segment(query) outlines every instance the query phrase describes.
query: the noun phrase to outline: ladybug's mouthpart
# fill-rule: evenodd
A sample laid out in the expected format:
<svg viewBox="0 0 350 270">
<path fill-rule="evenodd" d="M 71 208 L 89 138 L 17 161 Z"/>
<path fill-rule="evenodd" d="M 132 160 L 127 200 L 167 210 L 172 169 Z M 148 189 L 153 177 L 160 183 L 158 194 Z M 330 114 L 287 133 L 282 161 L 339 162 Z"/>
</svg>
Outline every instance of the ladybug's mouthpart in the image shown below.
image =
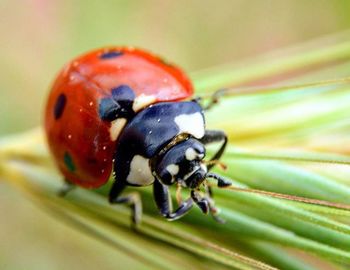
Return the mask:
<svg viewBox="0 0 350 270">
<path fill-rule="evenodd" d="M 194 189 L 199 188 L 202 184 L 206 178 L 207 172 L 207 168 L 204 164 L 200 164 L 200 166 L 196 168 L 196 170 L 190 173 L 190 174 L 188 177 L 184 179 L 184 185 L 189 188 Z"/>
</svg>

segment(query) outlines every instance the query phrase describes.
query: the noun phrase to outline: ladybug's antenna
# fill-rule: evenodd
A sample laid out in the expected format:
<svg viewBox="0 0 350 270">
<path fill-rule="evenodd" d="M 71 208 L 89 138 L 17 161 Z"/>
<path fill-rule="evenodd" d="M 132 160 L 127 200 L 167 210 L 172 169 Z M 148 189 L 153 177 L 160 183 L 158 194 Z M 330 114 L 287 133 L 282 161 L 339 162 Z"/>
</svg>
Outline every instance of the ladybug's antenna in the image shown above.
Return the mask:
<svg viewBox="0 0 350 270">
<path fill-rule="evenodd" d="M 239 87 L 230 87 L 218 90 L 213 93 L 209 94 L 210 93 L 199 96 L 202 98 L 211 98 L 211 103 L 206 107 L 212 107 L 213 104 L 217 103 L 219 99 L 223 96 L 244 95 L 277 92 L 289 90 L 299 90 L 305 88 L 322 87 L 335 85 L 350 84 L 350 77 L 344 77 L 340 78 L 327 80 L 302 84 L 289 85 L 279 86 L 269 86 L 245 87 L 247 86 Z"/>
<path fill-rule="evenodd" d="M 261 190 L 247 188 L 243 188 L 232 186 L 225 186 L 227 187 L 222 187 L 233 191 L 236 191 L 252 193 L 263 195 L 275 198 L 282 199 L 299 202 L 316 205 L 325 206 L 338 209 L 346 210 L 350 211 L 350 205 L 348 204 L 338 203 L 321 200 L 308 198 L 292 195 L 278 193 Z"/>
</svg>

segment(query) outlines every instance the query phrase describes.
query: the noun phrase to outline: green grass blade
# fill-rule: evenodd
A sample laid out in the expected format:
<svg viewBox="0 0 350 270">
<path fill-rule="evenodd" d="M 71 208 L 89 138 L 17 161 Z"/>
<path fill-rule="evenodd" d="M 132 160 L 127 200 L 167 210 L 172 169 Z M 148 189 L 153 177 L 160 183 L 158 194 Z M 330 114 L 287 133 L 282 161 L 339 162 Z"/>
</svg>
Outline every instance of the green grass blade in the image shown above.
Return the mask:
<svg viewBox="0 0 350 270">
<path fill-rule="evenodd" d="M 233 267 L 239 269 L 252 269 L 273 270 L 274 268 L 257 261 L 221 247 L 215 244 L 185 233 L 166 222 L 152 219 L 145 214 L 142 225 L 137 229 L 143 234 L 156 240 L 165 242 L 170 245 L 183 249 L 228 267 Z M 82 216 L 91 213 L 98 222 L 104 221 L 117 226 L 116 221 L 128 226 L 128 221 L 125 207 L 112 207 L 108 205 L 104 197 L 94 195 L 90 192 L 80 190 L 67 198 L 69 202 L 63 204 L 60 209 L 66 211 L 72 211 L 70 203 L 79 207 L 74 211 L 75 215 L 82 211 Z M 25 165 L 17 162 L 13 164 L 6 164 L 5 174 L 10 177 L 14 172 L 18 180 L 18 175 L 27 179 L 30 178 L 31 183 L 21 183 L 21 185 L 26 187 L 26 190 L 33 190 L 34 183 L 34 192 L 43 188 L 39 194 L 40 198 L 44 203 L 50 201 L 52 203 L 56 201 L 55 206 L 60 207 L 62 199 L 54 196 L 58 189 L 57 185 L 52 185 L 47 179 L 55 178 L 55 176 L 48 174 L 31 166 Z M 128 247 L 125 242 L 121 241 L 124 249 L 131 250 L 147 261 L 152 257 L 147 248 L 139 250 L 132 245 Z M 118 238 L 120 232 L 117 231 L 115 236 L 109 235 L 110 238 L 114 237 Z M 123 212 L 120 212 L 120 208 L 123 208 Z M 95 226 L 100 228 L 100 225 Z M 156 263 L 162 263 L 161 261 Z"/>
<path fill-rule="evenodd" d="M 193 78 L 195 87 L 199 93 L 206 92 L 235 85 L 241 85 L 250 84 L 262 80 L 272 82 L 293 78 L 294 74 L 304 74 L 310 70 L 317 70 L 334 65 L 343 63 L 350 60 L 350 43 L 348 39 L 341 41 L 336 36 L 331 38 L 334 44 L 329 44 L 325 47 L 320 47 L 319 44 L 311 50 L 306 46 L 294 51 L 289 49 L 285 49 L 281 52 L 274 53 L 258 58 L 238 64 L 229 64 L 200 71 L 193 73 L 191 77 Z"/>
</svg>

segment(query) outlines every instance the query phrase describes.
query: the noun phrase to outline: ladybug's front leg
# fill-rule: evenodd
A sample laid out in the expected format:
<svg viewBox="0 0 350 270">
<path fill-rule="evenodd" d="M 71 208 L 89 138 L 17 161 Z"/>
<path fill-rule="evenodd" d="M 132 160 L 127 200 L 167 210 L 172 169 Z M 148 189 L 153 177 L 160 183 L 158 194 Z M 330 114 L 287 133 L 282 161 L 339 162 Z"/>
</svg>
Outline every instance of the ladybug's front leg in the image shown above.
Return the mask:
<svg viewBox="0 0 350 270">
<path fill-rule="evenodd" d="M 227 136 L 223 131 L 219 130 L 206 130 L 205 133 L 204 137 L 201 139 L 200 140 L 202 143 L 206 145 L 212 143 L 218 142 L 222 142 L 222 144 L 219 149 L 214 155 L 211 159 L 210 161 L 218 161 L 221 157 L 225 150 L 228 141 Z M 207 166 L 208 170 L 210 170 L 215 164 L 216 163 L 212 163 Z"/>
<path fill-rule="evenodd" d="M 181 217 L 187 213 L 192 207 L 193 206 L 193 202 L 192 198 L 190 198 L 180 204 L 178 208 L 174 212 L 172 209 L 172 205 L 168 186 L 164 185 L 163 184 L 158 181 L 160 180 L 155 179 L 153 186 L 153 188 L 154 198 L 157 206 L 162 216 L 169 220 L 175 220 Z"/>
<path fill-rule="evenodd" d="M 109 202 L 112 204 L 119 204 L 124 203 L 128 205 L 132 208 L 132 219 L 133 225 L 136 225 L 140 223 L 142 214 L 142 203 L 140 198 L 139 193 L 135 192 L 128 194 L 129 195 L 119 197 L 121 193 L 125 188 L 126 186 L 125 182 L 121 181 L 114 181 L 113 185 L 109 194 Z"/>
</svg>

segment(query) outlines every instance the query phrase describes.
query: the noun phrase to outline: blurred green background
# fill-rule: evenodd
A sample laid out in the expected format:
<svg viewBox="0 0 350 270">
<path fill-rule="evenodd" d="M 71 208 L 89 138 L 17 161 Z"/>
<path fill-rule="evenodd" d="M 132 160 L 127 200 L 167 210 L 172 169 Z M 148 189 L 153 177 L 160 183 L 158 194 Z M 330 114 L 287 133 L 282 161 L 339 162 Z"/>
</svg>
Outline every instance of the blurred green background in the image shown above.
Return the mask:
<svg viewBox="0 0 350 270">
<path fill-rule="evenodd" d="M 1 61 L 0 66 L 0 135 L 22 131 L 40 125 L 48 88 L 58 70 L 71 58 L 90 49 L 107 45 L 131 45 L 146 48 L 178 64 L 189 72 L 229 62 L 235 62 L 282 47 L 292 46 L 304 41 L 350 28 L 350 1 L 307 0 L 264 0 L 231 0 L 203 1 L 197 0 L 119 1 L 77 0 L 73 1 L 21 0 L 0 0 Z M 21 194 L 0 180 L 0 269 L 125 269 L 136 269 L 140 266 L 134 261 L 94 240 L 61 224 L 36 208 Z M 120 255 L 125 259 L 119 260 Z"/>
</svg>

